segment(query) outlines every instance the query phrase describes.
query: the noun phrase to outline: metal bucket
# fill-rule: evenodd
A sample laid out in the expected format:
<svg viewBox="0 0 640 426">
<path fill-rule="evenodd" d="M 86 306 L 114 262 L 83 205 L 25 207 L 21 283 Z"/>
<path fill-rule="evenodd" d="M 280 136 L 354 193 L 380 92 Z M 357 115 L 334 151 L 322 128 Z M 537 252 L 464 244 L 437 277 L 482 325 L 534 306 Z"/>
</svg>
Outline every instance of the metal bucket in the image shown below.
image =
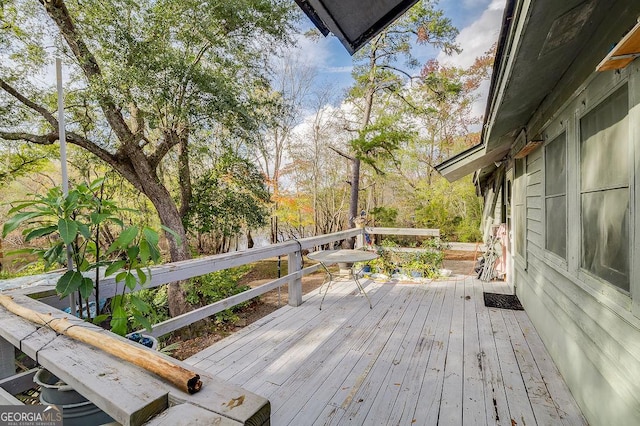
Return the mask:
<svg viewBox="0 0 640 426">
<path fill-rule="evenodd" d="M 40 400 L 42 404 L 49 405 L 57 405 L 63 407 L 63 422 L 65 426 L 76 426 L 99 425 L 114 422 L 111 417 L 68 385 L 63 382 L 49 371 L 41 368 L 34 376 L 34 382 L 41 387 Z"/>
</svg>

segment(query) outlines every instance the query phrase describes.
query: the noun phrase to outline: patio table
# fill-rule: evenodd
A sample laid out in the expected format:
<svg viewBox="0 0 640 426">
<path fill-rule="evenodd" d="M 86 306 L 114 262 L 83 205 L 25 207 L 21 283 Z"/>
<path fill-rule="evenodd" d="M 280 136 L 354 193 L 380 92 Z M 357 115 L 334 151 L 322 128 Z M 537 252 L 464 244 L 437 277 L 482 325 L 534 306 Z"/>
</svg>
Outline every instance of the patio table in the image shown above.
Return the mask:
<svg viewBox="0 0 640 426">
<path fill-rule="evenodd" d="M 321 286 L 319 291 L 321 292 L 325 282 L 327 285 L 320 304 L 320 310 L 322 309 L 322 305 L 334 276 L 326 266 L 336 263 L 341 263 L 350 264 L 348 269 L 349 275 L 356 283 L 361 293 L 365 296 L 372 310 L 372 305 L 368 296 L 358 278 L 358 276 L 363 268 L 361 268 L 356 273 L 355 262 L 363 262 L 375 259 L 379 257 L 376 253 L 367 251 L 348 249 L 341 249 L 337 250 L 327 250 L 310 253 L 307 256 L 308 258 L 319 262 L 325 271 L 326 275 L 325 280 Z"/>
</svg>

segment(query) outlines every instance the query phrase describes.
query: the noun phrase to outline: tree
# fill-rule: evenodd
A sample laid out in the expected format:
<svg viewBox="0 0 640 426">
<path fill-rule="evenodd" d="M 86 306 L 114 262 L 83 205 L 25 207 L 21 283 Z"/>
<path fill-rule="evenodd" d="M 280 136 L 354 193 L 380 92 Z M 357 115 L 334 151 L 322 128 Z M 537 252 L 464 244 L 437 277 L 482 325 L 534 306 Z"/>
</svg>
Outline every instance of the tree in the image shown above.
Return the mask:
<svg viewBox="0 0 640 426">
<path fill-rule="evenodd" d="M 444 235 L 460 240 L 476 240 L 480 235 L 478 231 L 481 206 L 470 178 L 451 184 L 437 174 L 434 167 L 454 153 L 465 149 L 479 141 L 479 133 L 472 130 L 481 123 L 481 117 L 474 116 L 472 107 L 479 97 L 477 90 L 489 75 L 493 55 L 490 51 L 478 58 L 469 69 L 445 66 L 434 60 L 427 62 L 423 68 L 418 82 L 407 91 L 408 102 L 420 108 L 412 108 L 412 118 L 420 125 L 418 137 L 406 139 L 396 153 L 398 167 L 396 171 L 403 179 L 385 183 L 392 186 L 387 192 L 404 194 L 402 199 L 391 199 L 393 207 L 399 207 L 399 215 L 394 219 L 398 224 L 439 228 Z"/>
<path fill-rule="evenodd" d="M 357 109 L 360 120 L 352 130 L 358 134 L 354 142 L 355 154 L 341 154 L 351 161 L 350 184 L 351 190 L 349 216 L 350 227 L 354 226 L 353 220 L 359 215 L 358 205 L 360 189 L 360 168 L 363 155 L 379 150 L 388 152 L 394 149 L 388 137 L 379 137 L 375 140 L 369 136 L 375 134 L 379 136 L 381 132 L 373 132 L 371 127 L 376 103 L 384 93 L 403 99 L 403 88 L 406 82 L 414 78 L 409 72 L 402 69 L 401 59 L 405 61 L 404 65 L 409 69 L 417 67 L 418 63 L 412 55 L 413 43 L 425 43 L 441 49 L 448 53 L 459 50 L 454 41 L 457 31 L 441 11 L 436 8 L 436 0 L 423 0 L 412 8 L 394 24 L 383 31 L 378 35 L 354 57 L 355 65 L 353 73 L 355 83 L 350 92 L 349 99 Z"/>
<path fill-rule="evenodd" d="M 294 56 L 296 52 L 290 51 L 281 58 L 274 71 L 272 101 L 268 110 L 270 118 L 257 143 L 257 159 L 269 183 L 274 203 L 271 221 L 271 242 L 275 243 L 278 239 L 278 216 L 276 212 L 278 208 L 278 200 L 280 196 L 280 181 L 283 165 L 283 157 L 291 142 L 291 132 L 300 122 L 305 103 L 315 78 L 316 71 L 307 64 L 302 63 Z"/>
<path fill-rule="evenodd" d="M 36 85 L 30 77 L 47 65 L 48 54 L 45 46 L 61 34 L 62 40 L 56 43 L 72 70 L 65 106 L 69 122 L 67 141 L 89 151 L 113 168 L 152 202 L 163 225 L 173 230 L 185 242 L 186 234 L 182 221 L 192 195 L 189 149 L 193 139 L 206 138 L 213 122 L 225 126 L 230 134 L 250 139 L 257 126 L 254 92 L 268 84 L 263 72 L 266 57 L 275 46 L 287 41 L 286 32 L 292 17 L 292 4 L 284 0 L 248 0 L 229 2 L 174 1 L 160 0 L 82 2 L 70 0 L 39 0 L 40 6 L 21 0 L 8 0 L 2 16 L 3 35 L 0 39 L 0 51 L 4 52 L 0 73 L 0 139 L 50 145 L 58 140 L 58 121 L 53 113 L 54 103 L 47 91 Z M 175 150 L 178 158 L 179 202 L 175 201 L 159 170 L 165 157 Z M 183 292 L 177 284 L 169 288 L 170 314 L 177 315 L 188 309 Z M 190 258 L 188 247 L 167 234 L 172 261 Z M 52 22 L 57 31 L 50 31 Z"/>
<path fill-rule="evenodd" d="M 38 172 L 46 167 L 52 158 L 56 158 L 57 152 L 51 147 L 43 147 L 34 145 L 14 144 L 7 144 L 1 152 L 2 160 L 0 163 L 0 184 L 5 185 L 14 180 L 28 174 Z"/>
<path fill-rule="evenodd" d="M 334 102 L 332 87 L 324 86 L 315 91 L 311 105 L 313 112 L 299 128 L 294 132 L 289 152 L 292 162 L 285 170 L 287 176 L 294 184 L 298 193 L 309 194 L 313 221 L 313 235 L 318 235 L 336 232 L 344 229 L 347 223 L 348 193 L 345 189 L 344 180 L 344 165 L 341 158 L 335 157 L 330 150 L 331 146 L 342 145 L 348 140 L 348 136 L 341 127 L 336 107 L 331 106 Z"/>
<path fill-rule="evenodd" d="M 242 229 L 250 229 L 265 226 L 268 213 L 266 206 L 269 200 L 269 195 L 262 175 L 255 165 L 247 160 L 239 157 L 229 149 L 218 158 L 213 168 L 197 177 L 194 192 L 188 212 L 184 219 L 185 227 L 198 235 L 198 242 L 201 247 L 202 234 L 210 234 L 216 242 L 214 249 L 214 253 L 225 251 L 224 247 L 230 237 L 238 235 Z"/>
<path fill-rule="evenodd" d="M 478 90 L 483 81 L 487 80 L 490 74 L 496 46 L 475 60 L 472 66 L 467 69 L 442 65 L 435 60 L 428 61 L 422 68 L 419 82 L 411 92 L 412 103 L 419 104 L 424 113 L 416 115 L 422 127 L 422 137 L 413 151 L 421 169 L 425 171 L 427 179 L 430 183 L 435 173 L 435 165 L 450 157 L 452 153 L 463 150 L 480 141 L 478 133 L 472 130 L 474 126 L 479 126 L 482 122 L 482 116 L 473 116 L 472 107 L 479 97 Z"/>
</svg>

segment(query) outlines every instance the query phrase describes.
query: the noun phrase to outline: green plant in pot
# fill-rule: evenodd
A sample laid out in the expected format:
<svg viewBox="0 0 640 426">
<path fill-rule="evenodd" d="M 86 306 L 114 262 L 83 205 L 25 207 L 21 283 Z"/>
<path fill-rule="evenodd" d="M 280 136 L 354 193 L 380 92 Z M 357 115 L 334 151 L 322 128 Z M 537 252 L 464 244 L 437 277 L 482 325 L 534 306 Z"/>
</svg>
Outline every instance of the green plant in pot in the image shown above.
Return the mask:
<svg viewBox="0 0 640 426">
<path fill-rule="evenodd" d="M 35 255 L 44 260 L 47 269 L 55 265 L 69 268 L 57 281 L 56 290 L 61 298 L 76 293 L 82 317 L 99 324 L 110 318 L 111 331 L 121 335 L 126 334 L 129 315 L 147 328 L 152 327 L 145 315 L 149 312 L 149 304 L 133 293 L 125 296 L 126 289 L 134 290 L 139 284 L 144 285 L 150 277 L 147 265 L 160 261 L 159 234 L 151 228 L 125 224 L 118 216 L 121 212 L 133 210 L 119 208 L 113 201 L 103 199 L 104 179 L 99 179 L 87 184 L 78 185 L 65 196 L 60 187 L 54 187 L 44 195 L 36 195 L 30 200 L 18 201 L 9 212 L 10 217 L 5 223 L 2 231 L 3 237 L 22 226 L 26 243 L 40 239 L 48 240 L 45 248 L 32 248 L 21 250 Z M 116 283 L 122 284 L 117 295 L 111 298 L 109 303 L 101 309 L 100 286 L 101 270 L 105 277 L 115 275 Z M 116 236 L 107 243 L 107 237 Z"/>
</svg>

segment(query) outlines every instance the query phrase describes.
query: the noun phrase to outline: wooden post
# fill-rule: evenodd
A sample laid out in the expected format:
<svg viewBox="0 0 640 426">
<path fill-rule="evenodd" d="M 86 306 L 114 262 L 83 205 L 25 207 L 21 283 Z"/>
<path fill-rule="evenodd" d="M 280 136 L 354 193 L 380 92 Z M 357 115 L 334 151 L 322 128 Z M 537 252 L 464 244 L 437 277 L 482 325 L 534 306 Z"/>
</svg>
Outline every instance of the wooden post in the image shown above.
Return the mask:
<svg viewBox="0 0 640 426">
<path fill-rule="evenodd" d="M 302 275 L 300 275 L 296 278 L 292 278 L 288 284 L 288 304 L 295 307 L 302 305 Z M 302 269 L 302 254 L 299 250 L 288 254 L 288 274 L 296 273 Z"/>
<path fill-rule="evenodd" d="M 15 359 L 15 349 L 13 345 L 3 338 L 0 337 L 0 379 L 3 379 L 12 376 L 16 374 Z"/>
<path fill-rule="evenodd" d="M 363 218 L 358 218 L 354 220 L 355 227 L 360 230 L 360 232 L 356 237 L 356 242 L 355 249 L 362 249 L 364 246 L 364 237 L 365 219 Z"/>
</svg>

